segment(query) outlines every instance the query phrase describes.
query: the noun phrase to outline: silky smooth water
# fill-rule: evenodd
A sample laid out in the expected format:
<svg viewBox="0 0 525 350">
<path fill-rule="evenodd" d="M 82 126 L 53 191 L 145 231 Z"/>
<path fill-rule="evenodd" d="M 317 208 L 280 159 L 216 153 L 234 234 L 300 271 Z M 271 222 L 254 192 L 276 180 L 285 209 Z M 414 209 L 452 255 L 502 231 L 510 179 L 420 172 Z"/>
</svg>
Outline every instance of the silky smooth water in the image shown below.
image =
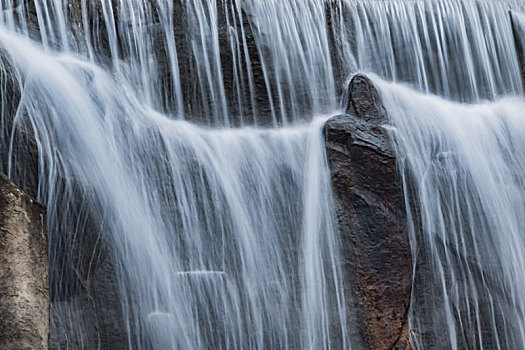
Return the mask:
<svg viewBox="0 0 525 350">
<path fill-rule="evenodd" d="M 525 259 L 525 151 L 525 99 L 521 97 L 503 99 L 493 104 L 465 105 L 455 104 L 434 96 L 420 94 L 406 87 L 375 80 L 380 89 L 392 125 L 390 129 L 398 156 L 398 164 L 405 183 L 407 206 L 414 223 L 411 232 L 411 243 L 414 262 L 414 279 L 412 301 L 409 317 L 412 339 L 417 348 L 478 349 L 520 349 L 525 342 Z"/>
<path fill-rule="evenodd" d="M 524 343 L 522 238 L 523 196 L 520 111 L 524 107 L 521 99 L 501 97 L 522 95 L 522 85 L 508 10 L 525 11 L 521 1 L 457 0 L 360 0 L 154 0 L 4 0 L 0 1 L 1 109 L 0 170 L 35 194 L 48 208 L 53 330 L 60 330 L 60 347 L 88 348 L 93 341 L 87 338 L 93 325 L 81 322 L 82 301 L 69 298 L 77 293 L 83 263 L 101 260 L 97 246 L 107 243 L 117 280 L 130 348 L 319 349 L 360 347 L 361 339 L 350 339 L 350 295 L 342 295 L 346 271 L 342 271 L 329 175 L 321 129 L 327 116 L 338 111 L 349 79 L 358 71 L 373 72 L 394 85 L 375 78 L 385 101 L 406 190 L 410 217 L 414 219 L 411 237 L 415 277 L 409 324 L 414 348 L 518 348 Z M 408 82 L 415 90 L 406 89 L 401 83 Z"/>
<path fill-rule="evenodd" d="M 337 102 L 328 41 L 328 27 L 321 24 L 325 22 L 325 4 L 321 1 L 275 1 L 231 0 L 221 1 L 199 0 L 168 0 L 148 1 L 140 0 L 98 1 L 76 0 L 37 0 L 28 4 L 14 0 L 5 0 L 0 5 L 4 25 L 42 42 L 45 49 L 77 52 L 94 62 L 101 64 L 125 84 L 132 86 L 141 103 L 181 119 L 193 118 L 207 124 L 228 126 L 245 124 L 284 125 L 300 120 L 309 119 L 314 115 L 335 110 Z"/>
<path fill-rule="evenodd" d="M 66 207 L 78 205 L 87 207 L 91 215 L 95 215 L 104 236 L 109 236 L 117 265 L 123 309 L 135 346 L 157 348 L 346 348 L 346 318 L 330 184 L 321 131 L 324 119 L 316 119 L 309 126 L 267 131 L 252 129 L 228 130 L 206 130 L 181 121 L 171 120 L 143 105 L 128 91 L 119 89 L 113 78 L 95 65 L 68 55 L 47 53 L 15 34 L 0 30 L 0 44 L 8 49 L 6 57 L 16 66 L 23 88 L 15 122 L 26 117 L 33 127 L 38 144 L 40 177 L 38 197 L 47 205 L 51 248 L 51 263 L 59 261 L 60 245 L 67 221 L 77 222 L 79 213 Z M 58 270 L 51 277 L 55 294 L 68 283 Z M 69 303 L 64 310 L 53 310 L 67 318 Z M 78 235 L 87 233 L 78 225 Z M 80 190 L 80 199 L 74 195 Z"/>
<path fill-rule="evenodd" d="M 523 9 L 523 4 L 506 1 L 408 1 L 394 0 L 378 1 L 374 0 L 366 1 L 342 0 L 333 7 L 333 26 L 337 40 L 335 47 L 341 60 L 340 64 L 346 74 L 356 71 L 372 72 L 390 81 L 409 82 L 420 90 L 463 102 L 473 102 L 483 99 L 493 99 L 498 96 L 521 93 L 522 88 L 509 15 L 509 8 Z"/>
<path fill-rule="evenodd" d="M 305 1 L 211 0 L 110 0 L 98 1 L 76 0 L 40 0 L 30 1 L 6 0 L 0 3 L 0 19 L 5 27 L 42 42 L 44 49 L 78 54 L 103 67 L 123 85 L 133 90 L 140 103 L 177 119 L 187 119 L 214 126 L 262 125 L 279 126 L 310 120 L 314 115 L 328 113 L 336 109 L 348 78 L 358 71 L 373 72 L 388 80 L 411 82 L 423 91 L 435 93 L 456 100 L 469 102 L 522 92 L 508 11 L 512 9 L 522 11 L 524 7 L 519 1 L 457 0 L 406 1 L 402 0 L 368 1 L 347 1 L 309 0 Z"/>
</svg>

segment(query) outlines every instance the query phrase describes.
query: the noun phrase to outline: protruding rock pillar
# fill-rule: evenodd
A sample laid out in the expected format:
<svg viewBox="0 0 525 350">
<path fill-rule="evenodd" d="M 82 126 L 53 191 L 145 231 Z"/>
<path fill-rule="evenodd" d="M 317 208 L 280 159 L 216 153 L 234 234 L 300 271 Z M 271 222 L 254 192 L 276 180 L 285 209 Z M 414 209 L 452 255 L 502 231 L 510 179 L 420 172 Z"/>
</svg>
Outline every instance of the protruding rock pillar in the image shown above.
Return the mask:
<svg viewBox="0 0 525 350">
<path fill-rule="evenodd" d="M 384 126 L 388 120 L 378 92 L 369 79 L 363 75 L 356 75 L 352 80 L 349 88 L 347 114 L 334 117 L 325 124 L 325 135 L 328 161 L 331 170 L 338 222 L 342 245 L 343 265 L 347 280 L 347 295 L 354 297 L 349 308 L 355 319 L 351 324 L 358 327 L 353 337 L 364 341 L 356 347 L 377 350 L 410 348 L 407 317 L 411 294 L 412 264 L 403 190 L 396 166 L 396 156 Z"/>
<path fill-rule="evenodd" d="M 49 318 L 48 260 L 47 255 L 48 248 L 45 218 L 45 209 L 31 198 L 18 189 L 8 178 L 0 173 L 0 350 L 39 350 L 48 348 Z"/>
</svg>

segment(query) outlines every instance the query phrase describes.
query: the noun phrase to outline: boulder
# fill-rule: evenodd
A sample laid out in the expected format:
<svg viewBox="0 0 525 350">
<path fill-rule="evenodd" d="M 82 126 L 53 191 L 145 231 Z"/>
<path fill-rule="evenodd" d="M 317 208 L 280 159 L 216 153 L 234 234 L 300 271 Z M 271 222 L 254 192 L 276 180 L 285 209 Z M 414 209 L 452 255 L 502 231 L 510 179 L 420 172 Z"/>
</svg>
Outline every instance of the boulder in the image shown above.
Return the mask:
<svg viewBox="0 0 525 350">
<path fill-rule="evenodd" d="M 350 322 L 355 329 L 351 339 L 362 339 L 362 344 L 356 344 L 356 348 L 373 349 L 410 349 L 407 317 L 411 298 L 412 262 L 403 188 L 396 164 L 396 157 L 386 129 L 387 116 L 378 92 L 369 79 L 363 75 L 355 75 L 349 86 L 346 114 L 331 118 L 326 124 L 324 130 L 328 162 L 330 167 L 342 248 L 342 262 L 346 280 L 346 294 L 352 298 L 348 308 L 352 314 Z"/>
<path fill-rule="evenodd" d="M 0 349 L 6 350 L 43 349 L 48 349 L 49 319 L 49 297 L 46 217 L 45 208 L 20 190 L 4 175 L 0 173 Z"/>
</svg>

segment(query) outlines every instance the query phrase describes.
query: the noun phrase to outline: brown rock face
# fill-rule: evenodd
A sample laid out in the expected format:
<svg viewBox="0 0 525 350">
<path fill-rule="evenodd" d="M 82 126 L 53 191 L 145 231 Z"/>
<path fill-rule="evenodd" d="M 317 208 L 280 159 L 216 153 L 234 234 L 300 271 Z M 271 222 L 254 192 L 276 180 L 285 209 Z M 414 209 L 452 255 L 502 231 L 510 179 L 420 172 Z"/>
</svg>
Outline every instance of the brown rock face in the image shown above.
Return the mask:
<svg viewBox="0 0 525 350">
<path fill-rule="evenodd" d="M 407 319 L 408 309 L 410 304 L 412 273 L 412 264 L 403 189 L 396 167 L 396 157 L 386 131 L 383 127 L 387 120 L 378 92 L 366 76 L 356 74 L 349 87 L 347 114 L 333 117 L 325 124 L 325 135 L 328 161 L 331 169 L 336 208 L 342 245 L 343 267 L 346 274 L 347 295 L 354 296 L 349 309 L 355 319 L 352 323 L 357 325 L 353 339 L 363 339 L 362 344 L 356 344 L 358 348 L 379 350 L 384 349 L 410 349 Z"/>
<path fill-rule="evenodd" d="M 47 237 L 44 208 L 22 192 L 2 174 L 0 174 L 0 350 L 48 349 L 49 315 L 49 297 L 48 278 Z"/>
</svg>

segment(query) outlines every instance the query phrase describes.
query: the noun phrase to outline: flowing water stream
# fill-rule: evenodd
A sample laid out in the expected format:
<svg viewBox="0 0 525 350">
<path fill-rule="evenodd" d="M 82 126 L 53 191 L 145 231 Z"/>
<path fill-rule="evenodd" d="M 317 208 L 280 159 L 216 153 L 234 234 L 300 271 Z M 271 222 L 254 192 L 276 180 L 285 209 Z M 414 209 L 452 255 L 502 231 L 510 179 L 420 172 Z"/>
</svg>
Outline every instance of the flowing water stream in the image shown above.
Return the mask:
<svg viewBox="0 0 525 350">
<path fill-rule="evenodd" d="M 339 110 L 347 82 L 355 72 L 372 72 L 390 118 L 390 130 L 405 184 L 409 215 L 415 219 L 410 231 L 414 269 L 413 295 L 408 319 L 414 348 L 515 349 L 525 344 L 524 203 L 525 125 L 521 78 L 508 10 L 525 11 L 520 1 L 282 0 L 1 0 L 0 5 L 0 48 L 2 68 L 1 170 L 39 198 L 48 208 L 52 307 L 55 347 L 72 349 L 93 347 L 88 324 L 82 322 L 81 302 L 72 298 L 81 287 L 83 261 L 91 266 L 100 256 L 78 249 L 87 242 L 106 242 L 117 280 L 120 307 L 130 348 L 161 349 L 337 349 L 360 348 L 360 339 L 350 339 L 352 323 L 342 261 L 322 129 L 325 121 Z"/>
</svg>

